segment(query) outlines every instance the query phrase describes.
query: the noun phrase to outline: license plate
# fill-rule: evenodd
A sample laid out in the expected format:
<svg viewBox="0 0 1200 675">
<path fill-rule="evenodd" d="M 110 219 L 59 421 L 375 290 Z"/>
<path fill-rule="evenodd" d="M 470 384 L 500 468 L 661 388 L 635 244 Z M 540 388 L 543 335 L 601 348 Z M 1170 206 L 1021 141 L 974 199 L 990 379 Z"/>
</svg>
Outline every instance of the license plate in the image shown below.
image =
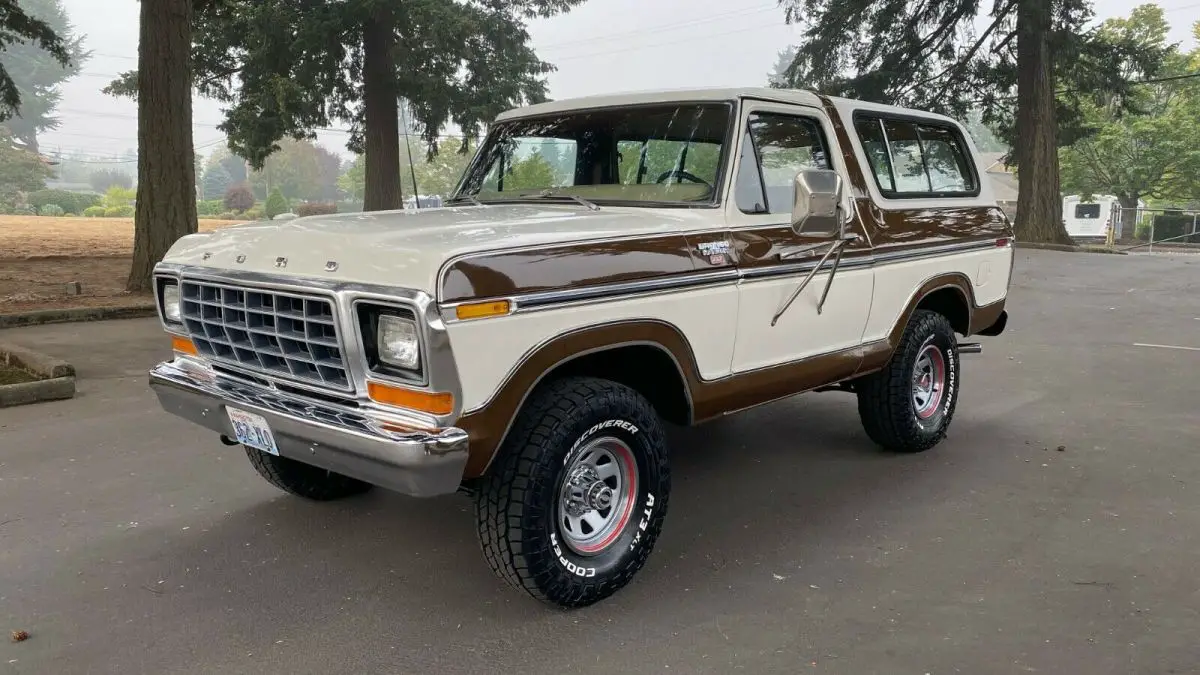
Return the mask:
<svg viewBox="0 0 1200 675">
<path fill-rule="evenodd" d="M 227 407 L 227 413 L 231 421 L 236 439 L 240 443 L 267 453 L 278 456 L 279 451 L 272 433 L 266 420 L 258 415 L 233 408 Z"/>
</svg>

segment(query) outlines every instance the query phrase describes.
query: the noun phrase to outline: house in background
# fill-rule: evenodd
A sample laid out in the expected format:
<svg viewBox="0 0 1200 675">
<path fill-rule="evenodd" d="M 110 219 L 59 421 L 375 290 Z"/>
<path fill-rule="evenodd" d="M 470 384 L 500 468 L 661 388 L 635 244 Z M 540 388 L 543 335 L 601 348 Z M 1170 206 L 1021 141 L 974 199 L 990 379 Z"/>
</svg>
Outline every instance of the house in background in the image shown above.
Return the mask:
<svg viewBox="0 0 1200 675">
<path fill-rule="evenodd" d="M 990 180 L 998 204 L 1011 221 L 1015 219 L 1018 195 L 1018 178 L 1005 161 L 1006 153 L 1002 152 L 980 153 L 980 160 L 984 168 L 984 180 Z"/>
</svg>

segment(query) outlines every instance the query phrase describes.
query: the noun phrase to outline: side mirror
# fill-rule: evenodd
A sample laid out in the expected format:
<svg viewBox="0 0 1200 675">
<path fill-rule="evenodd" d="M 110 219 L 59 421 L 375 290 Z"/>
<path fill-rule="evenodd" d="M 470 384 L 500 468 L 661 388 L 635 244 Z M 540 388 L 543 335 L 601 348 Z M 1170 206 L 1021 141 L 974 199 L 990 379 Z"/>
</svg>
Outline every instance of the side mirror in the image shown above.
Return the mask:
<svg viewBox="0 0 1200 675">
<path fill-rule="evenodd" d="M 844 184 L 841 176 L 834 170 L 804 170 L 796 176 L 794 184 L 794 199 L 792 209 L 792 228 L 798 234 L 835 236 L 842 232 L 842 203 Z"/>
</svg>

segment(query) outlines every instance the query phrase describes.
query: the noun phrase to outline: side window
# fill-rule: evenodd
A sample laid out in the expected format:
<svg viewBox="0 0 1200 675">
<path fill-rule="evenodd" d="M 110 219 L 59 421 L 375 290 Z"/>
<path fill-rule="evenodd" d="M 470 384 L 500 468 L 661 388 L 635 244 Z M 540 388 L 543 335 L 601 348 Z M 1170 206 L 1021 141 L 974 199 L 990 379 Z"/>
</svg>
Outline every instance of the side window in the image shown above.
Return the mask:
<svg viewBox="0 0 1200 675">
<path fill-rule="evenodd" d="M 878 186 L 886 196 L 898 198 L 911 197 L 943 197 L 977 194 L 978 186 L 970 161 L 970 154 L 957 131 L 941 124 L 886 118 L 858 116 L 855 121 L 855 130 L 862 144 Z"/>
<path fill-rule="evenodd" d="M 884 127 L 891 157 L 893 173 L 895 177 L 895 190 L 900 193 L 928 193 L 932 190 L 929 176 L 925 168 L 920 140 L 916 125 L 908 122 L 891 120 L 885 120 Z"/>
<path fill-rule="evenodd" d="M 920 125 L 917 129 L 921 139 L 925 162 L 932 186 L 932 191 L 936 193 L 964 193 L 975 191 L 973 173 L 967 163 L 968 152 L 961 145 L 957 135 L 947 128 L 938 126 Z"/>
<path fill-rule="evenodd" d="M 1101 207 L 1099 203 L 1095 204 L 1076 204 L 1074 217 L 1077 219 L 1099 219 L 1100 215 Z"/>
<path fill-rule="evenodd" d="M 753 113 L 749 119 L 749 137 L 757 154 L 757 163 L 748 152 L 743 158 L 735 189 L 738 207 L 744 212 L 782 214 L 791 212 L 794 194 L 794 179 L 799 172 L 810 169 L 830 169 L 831 165 L 820 124 L 816 119 L 773 113 Z M 765 198 L 765 205 L 754 198 L 760 182 Z"/>
<path fill-rule="evenodd" d="M 891 192 L 895 190 L 895 184 L 891 174 L 891 167 L 886 140 L 880 122 L 874 119 L 859 119 L 854 123 L 857 133 L 862 142 L 871 168 L 881 189 L 886 192 Z"/>
</svg>

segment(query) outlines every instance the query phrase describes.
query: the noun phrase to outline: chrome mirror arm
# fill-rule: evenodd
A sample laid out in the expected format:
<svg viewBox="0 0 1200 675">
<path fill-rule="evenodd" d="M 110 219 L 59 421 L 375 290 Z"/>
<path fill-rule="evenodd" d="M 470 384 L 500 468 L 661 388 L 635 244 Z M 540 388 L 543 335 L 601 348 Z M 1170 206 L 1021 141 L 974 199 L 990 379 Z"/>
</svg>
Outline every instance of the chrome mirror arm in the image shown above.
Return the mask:
<svg viewBox="0 0 1200 675">
<path fill-rule="evenodd" d="M 859 235 L 852 233 L 848 233 L 841 236 L 834 244 L 822 257 L 815 266 L 777 311 L 770 324 L 773 328 L 780 318 L 790 307 L 832 255 L 837 254 L 825 287 L 817 307 L 818 315 L 822 310 L 834 277 L 838 270 L 844 249 L 849 243 L 859 240 Z"/>
</svg>

